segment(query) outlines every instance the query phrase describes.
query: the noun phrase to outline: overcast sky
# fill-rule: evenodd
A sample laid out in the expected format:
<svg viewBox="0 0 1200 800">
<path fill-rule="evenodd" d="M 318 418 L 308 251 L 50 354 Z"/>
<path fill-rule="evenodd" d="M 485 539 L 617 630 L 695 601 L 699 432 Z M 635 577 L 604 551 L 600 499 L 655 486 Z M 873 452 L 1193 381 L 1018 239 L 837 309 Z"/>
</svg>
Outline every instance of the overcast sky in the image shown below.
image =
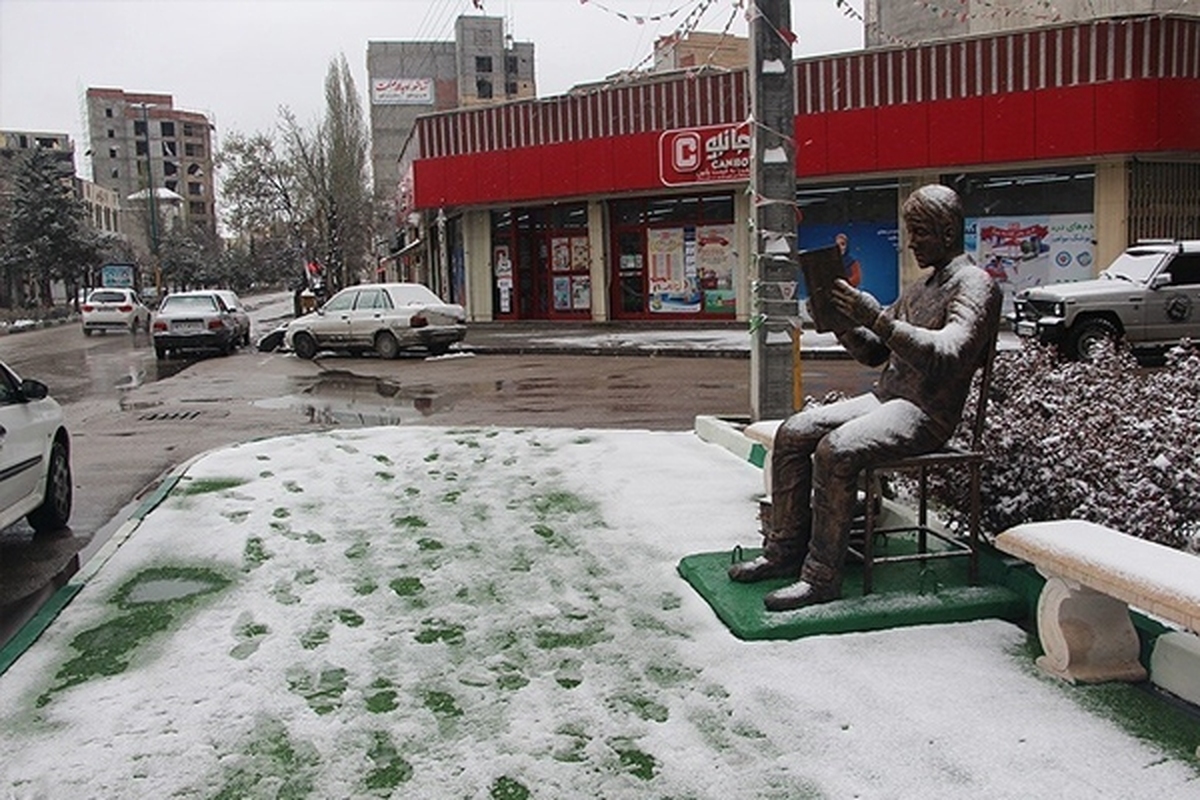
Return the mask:
<svg viewBox="0 0 1200 800">
<path fill-rule="evenodd" d="M 303 123 L 317 120 L 323 109 L 323 81 L 330 61 L 344 53 L 364 99 L 367 87 L 365 60 L 368 40 L 453 40 L 454 19 L 461 14 L 504 16 L 514 40 L 534 42 L 538 96 L 561 94 L 573 85 L 641 65 L 656 38 L 673 32 L 704 8 L 698 30 L 720 32 L 733 17 L 732 32 L 746 35 L 745 13 L 729 0 L 482 0 L 482 13 L 471 0 L 206 0 L 0 0 L 0 129 L 70 133 L 83 152 L 82 98 L 88 86 L 173 94 L 176 107 L 205 113 L 216 123 L 218 139 L 231 131 L 267 131 L 275 125 L 281 105 L 289 107 Z M 799 38 L 793 52 L 798 57 L 857 49 L 862 43 L 861 23 L 830 0 L 792 0 L 792 19 Z M 861 12 L 862 0 L 850 0 L 853 8 Z M 76 170 L 87 169 L 80 156 Z"/>
</svg>

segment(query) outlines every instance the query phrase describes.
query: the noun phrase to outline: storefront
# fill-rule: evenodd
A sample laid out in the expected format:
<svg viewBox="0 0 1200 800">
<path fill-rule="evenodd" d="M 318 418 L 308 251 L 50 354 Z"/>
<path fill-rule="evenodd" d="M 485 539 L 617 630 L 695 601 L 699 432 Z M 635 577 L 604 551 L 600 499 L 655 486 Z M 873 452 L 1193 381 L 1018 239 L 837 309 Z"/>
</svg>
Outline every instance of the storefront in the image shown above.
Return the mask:
<svg viewBox="0 0 1200 800">
<path fill-rule="evenodd" d="M 1200 230 L 1200 18 L 1164 15 L 1105 19 L 984 35 L 903 48 L 883 48 L 796 61 L 797 248 L 840 246 L 846 271 L 883 302 L 890 302 L 917 268 L 904 246 L 899 208 L 907 194 L 921 184 L 938 180 L 960 191 L 968 220 L 968 251 L 1004 285 L 1006 297 L 1030 285 L 1089 277 L 1138 237 L 1198 238 Z M 412 210 L 423 220 L 419 237 L 445 249 L 429 251 L 430 271 L 475 320 L 750 320 L 753 316 L 754 204 L 748 188 L 753 124 L 746 72 L 661 75 L 566 96 L 452 111 L 419 118 L 402 166 L 411 179 Z"/>
</svg>

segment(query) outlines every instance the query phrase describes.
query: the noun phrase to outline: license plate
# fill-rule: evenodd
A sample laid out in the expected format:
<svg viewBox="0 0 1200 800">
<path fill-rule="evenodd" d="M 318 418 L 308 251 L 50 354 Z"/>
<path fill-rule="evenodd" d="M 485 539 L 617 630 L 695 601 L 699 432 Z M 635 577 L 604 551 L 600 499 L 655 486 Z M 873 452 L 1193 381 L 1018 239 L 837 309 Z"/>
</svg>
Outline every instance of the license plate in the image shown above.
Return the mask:
<svg viewBox="0 0 1200 800">
<path fill-rule="evenodd" d="M 196 321 L 187 321 L 183 322 L 177 322 L 173 324 L 172 330 L 178 332 L 195 332 L 204 330 L 204 326 L 202 322 Z"/>
<path fill-rule="evenodd" d="M 1037 331 L 1036 327 L 1036 323 L 1029 321 L 1018 321 L 1016 327 L 1016 333 L 1021 336 L 1026 337 L 1031 337 L 1035 335 Z"/>
</svg>

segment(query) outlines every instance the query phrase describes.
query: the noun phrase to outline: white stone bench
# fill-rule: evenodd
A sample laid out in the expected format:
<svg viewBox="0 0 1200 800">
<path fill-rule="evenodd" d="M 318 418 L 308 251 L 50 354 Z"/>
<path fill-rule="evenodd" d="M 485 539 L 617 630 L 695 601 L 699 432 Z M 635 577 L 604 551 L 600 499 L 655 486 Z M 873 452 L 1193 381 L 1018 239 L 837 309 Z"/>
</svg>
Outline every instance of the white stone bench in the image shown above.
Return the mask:
<svg viewBox="0 0 1200 800">
<path fill-rule="evenodd" d="M 1188 632 L 1159 637 L 1171 646 L 1171 653 L 1186 651 L 1200 652 L 1195 634 L 1200 631 L 1200 557 L 1134 537 L 1091 522 L 1069 520 L 1019 525 L 996 536 L 995 547 L 1034 565 L 1047 579 L 1038 602 L 1037 623 L 1044 654 L 1037 662 L 1043 670 L 1072 682 L 1090 683 L 1111 680 L 1141 681 L 1148 675 L 1138 660 L 1139 641 L 1128 612 L 1129 605 Z M 1180 685 L 1166 685 L 1155 676 L 1154 682 L 1190 700 L 1198 690 L 1200 679 L 1194 668 L 1180 674 Z"/>
<path fill-rule="evenodd" d="M 765 495 L 770 498 L 771 492 L 771 458 L 775 435 L 783 420 L 778 419 L 774 420 L 762 420 L 746 426 L 742 434 L 752 441 L 762 445 L 766 451 L 763 466 L 763 475 Z"/>
</svg>

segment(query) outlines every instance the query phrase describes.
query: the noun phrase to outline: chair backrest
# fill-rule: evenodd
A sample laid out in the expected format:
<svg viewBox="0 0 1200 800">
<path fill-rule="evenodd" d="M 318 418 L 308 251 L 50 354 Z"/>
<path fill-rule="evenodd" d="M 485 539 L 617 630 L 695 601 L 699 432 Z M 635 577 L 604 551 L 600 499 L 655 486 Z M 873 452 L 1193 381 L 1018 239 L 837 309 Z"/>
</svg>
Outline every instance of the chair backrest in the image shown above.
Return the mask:
<svg viewBox="0 0 1200 800">
<path fill-rule="evenodd" d="M 970 447 L 972 451 L 980 451 L 986 419 L 986 412 L 993 367 L 997 345 L 998 331 L 993 334 L 985 352 L 980 369 L 980 379 L 977 399 L 971 426 Z"/>
</svg>

